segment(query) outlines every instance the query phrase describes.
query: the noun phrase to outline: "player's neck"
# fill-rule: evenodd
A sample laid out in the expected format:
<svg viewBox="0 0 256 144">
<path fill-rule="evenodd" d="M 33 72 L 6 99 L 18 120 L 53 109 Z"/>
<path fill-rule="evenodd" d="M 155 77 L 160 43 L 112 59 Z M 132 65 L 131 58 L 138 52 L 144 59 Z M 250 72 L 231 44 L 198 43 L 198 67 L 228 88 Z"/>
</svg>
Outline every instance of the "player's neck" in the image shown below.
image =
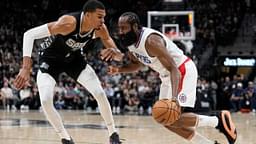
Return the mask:
<svg viewBox="0 0 256 144">
<path fill-rule="evenodd" d="M 87 33 L 88 32 L 93 29 L 94 28 L 92 28 L 88 25 L 91 25 L 85 20 L 83 19 L 85 18 L 83 18 L 80 29 L 80 33 L 83 34 Z"/>
</svg>

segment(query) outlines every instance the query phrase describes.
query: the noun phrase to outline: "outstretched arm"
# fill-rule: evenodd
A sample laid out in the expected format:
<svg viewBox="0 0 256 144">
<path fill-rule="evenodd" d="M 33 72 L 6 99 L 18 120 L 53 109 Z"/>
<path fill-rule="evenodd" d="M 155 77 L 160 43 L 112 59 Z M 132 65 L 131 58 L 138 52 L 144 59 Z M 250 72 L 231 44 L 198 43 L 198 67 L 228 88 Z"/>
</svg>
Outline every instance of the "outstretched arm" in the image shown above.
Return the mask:
<svg viewBox="0 0 256 144">
<path fill-rule="evenodd" d="M 57 20 L 57 21 L 46 24 L 30 29 L 24 33 L 23 40 L 23 63 L 19 73 L 14 81 L 14 86 L 18 89 L 19 89 L 23 88 L 25 84 L 29 81 L 32 64 L 31 56 L 34 42 L 37 39 L 43 38 L 52 35 L 60 34 L 62 35 L 66 35 L 73 31 L 75 29 L 76 21 L 74 17 L 72 16 L 65 15 L 61 17 Z"/>
<path fill-rule="evenodd" d="M 113 40 L 110 36 L 106 26 L 104 23 L 103 25 L 100 29 L 96 31 L 96 37 L 100 37 L 103 43 L 103 44 L 106 48 L 101 51 L 101 57 L 102 59 L 107 61 L 109 60 L 113 60 L 113 59 L 117 61 L 121 61 L 123 57 L 123 55 L 117 47 Z"/>
<path fill-rule="evenodd" d="M 121 67 L 109 66 L 108 69 L 108 73 L 114 75 L 112 74 L 123 73 L 130 73 L 135 72 L 142 68 L 144 65 L 140 62 L 138 60 L 132 53 L 128 52 L 128 55 L 131 62 L 127 65 L 125 65 Z"/>
</svg>

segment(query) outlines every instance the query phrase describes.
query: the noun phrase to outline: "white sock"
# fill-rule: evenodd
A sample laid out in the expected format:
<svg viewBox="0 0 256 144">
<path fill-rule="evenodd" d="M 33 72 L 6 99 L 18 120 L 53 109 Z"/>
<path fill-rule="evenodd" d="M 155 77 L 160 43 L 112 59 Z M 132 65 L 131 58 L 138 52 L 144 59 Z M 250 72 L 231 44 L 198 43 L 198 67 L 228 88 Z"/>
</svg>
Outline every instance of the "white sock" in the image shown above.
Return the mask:
<svg viewBox="0 0 256 144">
<path fill-rule="evenodd" d="M 195 132 L 195 134 L 190 141 L 192 142 L 190 143 L 197 144 L 214 144 L 214 142 L 208 139 L 197 132 Z"/>
<path fill-rule="evenodd" d="M 218 124 L 218 118 L 216 116 L 212 116 L 198 115 L 198 122 L 197 127 L 201 127 L 205 126 L 216 127 Z"/>
</svg>

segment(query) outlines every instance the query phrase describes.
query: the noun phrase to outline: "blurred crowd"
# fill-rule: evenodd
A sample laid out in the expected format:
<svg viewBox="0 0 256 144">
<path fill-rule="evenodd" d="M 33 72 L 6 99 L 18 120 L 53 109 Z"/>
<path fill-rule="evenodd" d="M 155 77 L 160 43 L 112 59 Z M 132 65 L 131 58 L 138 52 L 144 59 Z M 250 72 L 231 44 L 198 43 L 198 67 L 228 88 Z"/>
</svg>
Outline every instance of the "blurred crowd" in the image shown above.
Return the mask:
<svg viewBox="0 0 256 144">
<path fill-rule="evenodd" d="M 37 60 L 37 50 L 34 50 L 33 57 L 33 67 L 31 75 L 31 79 L 28 86 L 21 90 L 16 90 L 13 86 L 13 81 L 20 68 L 22 55 L 22 41 L 23 33 L 30 28 L 54 20 L 63 13 L 79 10 L 84 1 L 45 0 L 39 1 L 26 0 L 22 1 L 15 0 L 11 1 L 4 0 L 0 4 L 1 21 L 0 30 L 0 108 L 9 110 L 24 109 L 40 109 L 40 101 L 35 79 L 38 67 Z M 153 103 L 158 99 L 160 80 L 157 73 L 147 68 L 145 68 L 138 73 L 126 74 L 122 74 L 111 76 L 106 74 L 106 68 L 108 63 L 101 61 L 98 57 L 99 48 L 103 45 L 99 42 L 94 45 L 92 49 L 88 51 L 86 58 L 93 67 L 101 80 L 102 84 L 112 108 L 113 112 L 117 114 L 128 113 L 150 114 Z M 245 11 L 244 6 L 244 1 L 240 0 L 227 1 L 217 0 L 203 1 L 205 0 L 186 0 L 184 3 L 184 10 L 195 10 L 196 39 L 193 43 L 194 47 L 188 55 L 199 65 L 203 52 L 210 47 L 214 48 L 218 45 L 224 45 L 232 43 L 236 36 L 237 30 L 242 20 Z M 229 109 L 235 112 L 240 111 L 246 112 L 255 111 L 256 107 L 256 99 L 255 82 L 247 80 L 241 75 L 228 76 L 215 79 L 202 75 L 198 79 L 196 107 L 193 111 L 208 111 L 220 109 Z M 98 107 L 96 102 L 92 95 L 80 85 L 63 73 L 60 76 L 56 86 L 54 98 L 54 106 L 58 109 L 76 109 L 92 111 L 98 111 Z M 107 8 L 107 12 L 106 23 L 114 39 L 116 39 L 116 20 L 121 13 L 127 11 L 134 11 L 141 17 L 142 24 L 146 26 L 147 11 L 152 10 L 156 10 L 163 5 L 163 1 L 145 0 L 133 1 L 108 0 L 103 1 Z M 198 69 L 200 74 L 202 70 Z M 204 66 L 204 70 L 208 70 Z"/>
</svg>

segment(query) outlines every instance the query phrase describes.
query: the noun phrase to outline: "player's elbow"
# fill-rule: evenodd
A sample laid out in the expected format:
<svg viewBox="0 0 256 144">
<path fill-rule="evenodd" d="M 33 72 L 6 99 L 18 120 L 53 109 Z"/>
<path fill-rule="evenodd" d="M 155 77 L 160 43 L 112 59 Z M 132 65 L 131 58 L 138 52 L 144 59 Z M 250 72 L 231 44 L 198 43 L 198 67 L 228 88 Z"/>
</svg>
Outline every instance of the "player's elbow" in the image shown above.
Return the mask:
<svg viewBox="0 0 256 144">
<path fill-rule="evenodd" d="M 180 72 L 178 68 L 176 67 L 167 67 L 167 69 L 170 73 L 178 76 L 179 78 L 180 76 Z"/>
<path fill-rule="evenodd" d="M 35 29 L 30 29 L 26 31 L 23 36 L 25 39 L 29 39 L 30 41 L 31 38 L 35 38 L 36 35 L 34 34 L 36 34 L 34 30 Z"/>
</svg>

